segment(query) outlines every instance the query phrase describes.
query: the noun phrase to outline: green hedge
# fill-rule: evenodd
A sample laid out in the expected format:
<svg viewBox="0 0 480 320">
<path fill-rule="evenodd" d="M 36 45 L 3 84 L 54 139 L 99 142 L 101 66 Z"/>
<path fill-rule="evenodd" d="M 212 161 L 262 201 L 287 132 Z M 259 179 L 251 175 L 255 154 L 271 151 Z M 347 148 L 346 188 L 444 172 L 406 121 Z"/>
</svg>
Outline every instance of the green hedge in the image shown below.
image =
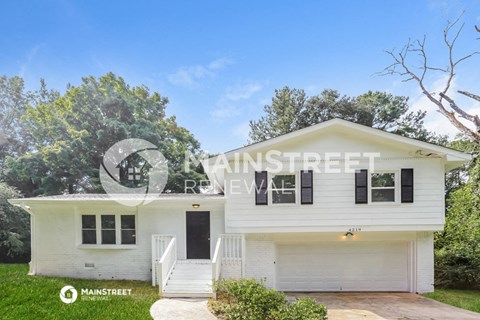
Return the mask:
<svg viewBox="0 0 480 320">
<path fill-rule="evenodd" d="M 299 298 L 295 301 L 291 303 L 287 302 L 285 294 L 273 289 L 267 289 L 263 284 L 263 282 L 252 279 L 232 279 L 220 281 L 216 283 L 217 300 L 210 300 L 210 309 L 221 319 L 236 320 L 304 320 L 302 319 L 321 320 L 326 319 L 327 310 L 325 305 L 318 304 L 314 299 L 308 298 Z"/>
</svg>

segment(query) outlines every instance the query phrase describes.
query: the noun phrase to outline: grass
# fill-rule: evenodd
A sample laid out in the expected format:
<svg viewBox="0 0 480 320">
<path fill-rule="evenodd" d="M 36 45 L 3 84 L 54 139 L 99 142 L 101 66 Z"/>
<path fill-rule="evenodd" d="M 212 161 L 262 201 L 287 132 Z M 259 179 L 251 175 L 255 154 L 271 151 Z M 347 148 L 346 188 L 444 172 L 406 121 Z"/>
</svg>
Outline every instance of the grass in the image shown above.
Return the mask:
<svg viewBox="0 0 480 320">
<path fill-rule="evenodd" d="M 7 319 L 130 319 L 151 319 L 149 311 L 150 307 L 159 297 L 157 288 L 152 287 L 150 283 L 139 281 L 97 280 L 91 280 L 49 277 L 27 275 L 28 269 L 27 264 L 0 264 L 0 319 Z M 88 289 L 104 288 L 127 289 L 132 289 L 130 296 L 109 296 L 109 301 L 83 301 L 79 290 L 83 288 Z M 59 298 L 60 289 L 66 285 L 71 285 L 78 290 L 78 298 L 73 304 L 64 304 Z"/>
<path fill-rule="evenodd" d="M 424 294 L 424 296 L 438 301 L 444 303 L 464 309 L 480 313 L 480 291 L 468 290 L 441 289 L 440 289 L 436 289 L 433 293 Z"/>
</svg>

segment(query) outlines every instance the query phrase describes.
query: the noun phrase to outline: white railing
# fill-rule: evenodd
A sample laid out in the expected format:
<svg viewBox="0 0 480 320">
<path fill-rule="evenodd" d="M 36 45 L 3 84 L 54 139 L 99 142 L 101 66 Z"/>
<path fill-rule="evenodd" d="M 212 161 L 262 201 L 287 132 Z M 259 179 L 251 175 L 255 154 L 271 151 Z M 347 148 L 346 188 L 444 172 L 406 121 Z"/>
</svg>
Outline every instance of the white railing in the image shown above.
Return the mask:
<svg viewBox="0 0 480 320">
<path fill-rule="evenodd" d="M 243 235 L 239 234 L 223 234 L 219 236 L 217 241 L 212 261 L 212 280 L 217 282 L 220 277 L 222 265 L 236 265 L 241 267 L 241 276 L 245 276 L 245 239 Z"/>
<path fill-rule="evenodd" d="M 233 234 L 225 234 L 221 236 L 223 240 L 223 263 L 233 265 L 242 264 L 245 259 L 243 259 L 244 254 L 245 250 L 245 243 L 243 235 Z"/>
<path fill-rule="evenodd" d="M 169 244 L 174 237 L 173 235 L 152 235 L 152 286 L 158 285 L 158 278 L 157 280 L 158 269 L 157 271 L 158 264 Z"/>
<path fill-rule="evenodd" d="M 157 264 L 158 265 L 157 270 L 157 275 L 159 286 L 160 295 L 162 294 L 165 286 L 176 262 L 177 258 L 176 238 L 174 236 L 171 240 L 164 252 L 160 260 Z"/>
<path fill-rule="evenodd" d="M 220 277 L 222 263 L 223 257 L 223 246 L 222 237 L 220 236 L 217 241 L 212 261 L 212 278 L 213 282 L 218 281 Z"/>
</svg>

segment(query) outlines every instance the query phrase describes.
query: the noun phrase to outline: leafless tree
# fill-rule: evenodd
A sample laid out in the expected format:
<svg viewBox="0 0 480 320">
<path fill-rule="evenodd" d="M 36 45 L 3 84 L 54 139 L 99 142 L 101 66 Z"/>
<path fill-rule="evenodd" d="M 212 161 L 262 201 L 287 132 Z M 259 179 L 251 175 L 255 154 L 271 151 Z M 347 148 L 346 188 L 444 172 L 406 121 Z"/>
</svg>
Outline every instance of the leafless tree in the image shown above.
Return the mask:
<svg viewBox="0 0 480 320">
<path fill-rule="evenodd" d="M 425 35 L 422 40 L 410 41 L 399 51 L 393 50 L 385 52 L 393 59 L 393 63 L 378 74 L 383 75 L 400 75 L 404 82 L 413 81 L 417 82 L 424 95 L 437 106 L 438 111 L 442 114 L 459 130 L 474 141 L 480 144 L 480 119 L 479 115 L 470 114 L 457 104 L 448 92 L 452 85 L 452 82 L 456 74 L 456 68 L 462 62 L 480 53 L 477 51 L 467 54 L 459 58 L 455 58 L 454 51 L 456 43 L 466 23 L 460 23 L 461 16 L 452 22 L 449 20 L 443 32 L 443 41 L 448 51 L 448 64 L 444 67 L 438 67 L 432 66 L 429 62 L 425 47 L 426 39 Z M 441 91 L 437 93 L 429 90 L 425 82 L 427 76 L 436 72 L 442 73 L 446 75 L 445 83 Z M 480 96 L 466 91 L 457 91 L 463 95 L 480 102 Z M 421 64 L 419 66 L 410 64 L 412 54 L 420 57 Z M 459 118 L 467 119 L 476 129 L 472 129 L 460 121 Z M 479 28 L 475 25 L 475 29 L 480 32 Z"/>
</svg>

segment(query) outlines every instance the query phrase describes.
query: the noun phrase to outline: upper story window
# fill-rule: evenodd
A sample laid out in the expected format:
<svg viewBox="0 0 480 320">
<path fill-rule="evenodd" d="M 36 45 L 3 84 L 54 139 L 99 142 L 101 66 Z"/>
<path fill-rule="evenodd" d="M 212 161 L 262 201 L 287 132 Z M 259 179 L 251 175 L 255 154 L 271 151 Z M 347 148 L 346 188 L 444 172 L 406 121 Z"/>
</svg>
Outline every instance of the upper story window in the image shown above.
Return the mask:
<svg viewBox="0 0 480 320">
<path fill-rule="evenodd" d="M 295 174 L 289 174 L 287 175 L 277 175 L 273 176 L 272 181 L 271 189 L 272 199 L 272 204 L 296 204 L 296 178 Z"/>
<path fill-rule="evenodd" d="M 395 173 L 391 172 L 387 172 L 383 173 L 371 173 L 371 202 L 395 202 Z"/>
<path fill-rule="evenodd" d="M 136 244 L 136 224 L 135 215 L 109 214 L 89 214 L 87 215 L 82 215 L 82 244 L 113 245 L 131 245 Z"/>
</svg>

